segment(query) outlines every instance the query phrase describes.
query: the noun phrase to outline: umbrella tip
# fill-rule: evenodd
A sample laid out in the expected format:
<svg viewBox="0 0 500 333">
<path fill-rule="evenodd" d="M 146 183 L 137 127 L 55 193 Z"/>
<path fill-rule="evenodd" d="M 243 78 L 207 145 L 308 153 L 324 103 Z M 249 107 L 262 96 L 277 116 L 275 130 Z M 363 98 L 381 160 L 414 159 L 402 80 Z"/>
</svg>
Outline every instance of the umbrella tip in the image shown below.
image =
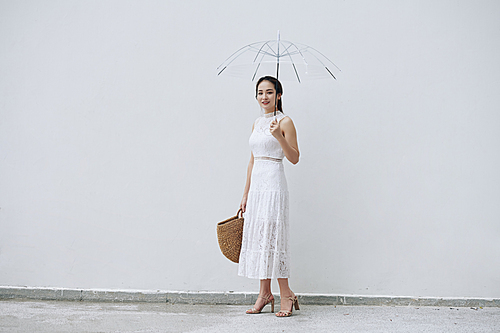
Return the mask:
<svg viewBox="0 0 500 333">
<path fill-rule="evenodd" d="M 277 39 L 279 42 L 280 38 L 280 32 L 278 29 L 277 34 Z"/>
</svg>

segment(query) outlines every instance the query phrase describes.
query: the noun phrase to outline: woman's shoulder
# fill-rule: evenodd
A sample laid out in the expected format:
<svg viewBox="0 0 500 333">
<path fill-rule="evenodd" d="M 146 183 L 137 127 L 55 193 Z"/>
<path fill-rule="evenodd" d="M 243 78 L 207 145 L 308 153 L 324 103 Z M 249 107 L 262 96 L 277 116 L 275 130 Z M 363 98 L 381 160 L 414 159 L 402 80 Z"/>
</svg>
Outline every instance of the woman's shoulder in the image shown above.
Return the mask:
<svg viewBox="0 0 500 333">
<path fill-rule="evenodd" d="M 295 131 L 295 126 L 293 121 L 289 116 L 285 116 L 279 121 L 281 128 L 285 131 Z"/>
<path fill-rule="evenodd" d="M 293 122 L 290 116 L 286 114 L 282 113 L 281 113 L 279 118 L 278 116 L 278 121 L 281 123 L 293 123 Z"/>
</svg>

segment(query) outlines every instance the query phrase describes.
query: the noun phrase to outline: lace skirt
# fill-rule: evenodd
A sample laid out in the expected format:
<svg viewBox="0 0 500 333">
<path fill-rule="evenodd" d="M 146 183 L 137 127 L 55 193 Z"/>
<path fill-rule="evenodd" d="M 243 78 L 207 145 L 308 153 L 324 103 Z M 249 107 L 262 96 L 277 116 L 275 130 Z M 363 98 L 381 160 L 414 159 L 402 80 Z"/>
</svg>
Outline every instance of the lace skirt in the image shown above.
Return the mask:
<svg viewBox="0 0 500 333">
<path fill-rule="evenodd" d="M 256 279 L 289 278 L 289 248 L 288 241 L 289 237 L 288 222 L 288 190 L 282 162 L 255 159 L 253 166 L 250 189 L 248 194 L 247 207 L 244 215 L 245 219 L 241 253 L 240 252 L 238 275 Z"/>
</svg>

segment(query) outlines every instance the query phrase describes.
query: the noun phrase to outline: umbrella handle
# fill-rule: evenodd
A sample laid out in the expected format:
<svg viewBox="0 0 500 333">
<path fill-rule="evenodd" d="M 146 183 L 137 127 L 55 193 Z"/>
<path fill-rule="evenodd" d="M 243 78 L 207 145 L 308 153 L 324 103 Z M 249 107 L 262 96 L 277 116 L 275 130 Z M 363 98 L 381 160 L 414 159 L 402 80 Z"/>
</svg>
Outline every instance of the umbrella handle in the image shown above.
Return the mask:
<svg viewBox="0 0 500 333">
<path fill-rule="evenodd" d="M 278 29 L 277 34 L 277 61 L 276 75 L 275 94 L 275 105 L 274 116 L 276 121 L 276 117 L 277 101 L 278 103 L 277 96 L 278 79 L 279 73 L 279 52 L 280 36 L 280 32 Z"/>
</svg>

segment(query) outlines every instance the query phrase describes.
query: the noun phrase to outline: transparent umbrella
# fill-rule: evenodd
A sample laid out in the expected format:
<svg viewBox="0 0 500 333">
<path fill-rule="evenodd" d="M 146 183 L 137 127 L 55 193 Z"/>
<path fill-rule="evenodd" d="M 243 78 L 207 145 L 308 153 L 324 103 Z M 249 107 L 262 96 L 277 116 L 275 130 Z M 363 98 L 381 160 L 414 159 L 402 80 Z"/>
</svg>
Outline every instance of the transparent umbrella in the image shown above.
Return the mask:
<svg viewBox="0 0 500 333">
<path fill-rule="evenodd" d="M 325 78 L 336 79 L 336 74 L 341 71 L 335 64 L 319 51 L 307 45 L 292 42 L 280 39 L 280 34 L 278 30 L 277 40 L 272 40 L 254 43 L 244 46 L 235 52 L 220 65 L 217 69 L 217 75 L 223 74 L 233 76 L 246 77 L 252 80 L 267 75 L 274 75 L 281 80 L 294 80 L 300 83 L 305 79 L 318 79 Z"/>
</svg>

